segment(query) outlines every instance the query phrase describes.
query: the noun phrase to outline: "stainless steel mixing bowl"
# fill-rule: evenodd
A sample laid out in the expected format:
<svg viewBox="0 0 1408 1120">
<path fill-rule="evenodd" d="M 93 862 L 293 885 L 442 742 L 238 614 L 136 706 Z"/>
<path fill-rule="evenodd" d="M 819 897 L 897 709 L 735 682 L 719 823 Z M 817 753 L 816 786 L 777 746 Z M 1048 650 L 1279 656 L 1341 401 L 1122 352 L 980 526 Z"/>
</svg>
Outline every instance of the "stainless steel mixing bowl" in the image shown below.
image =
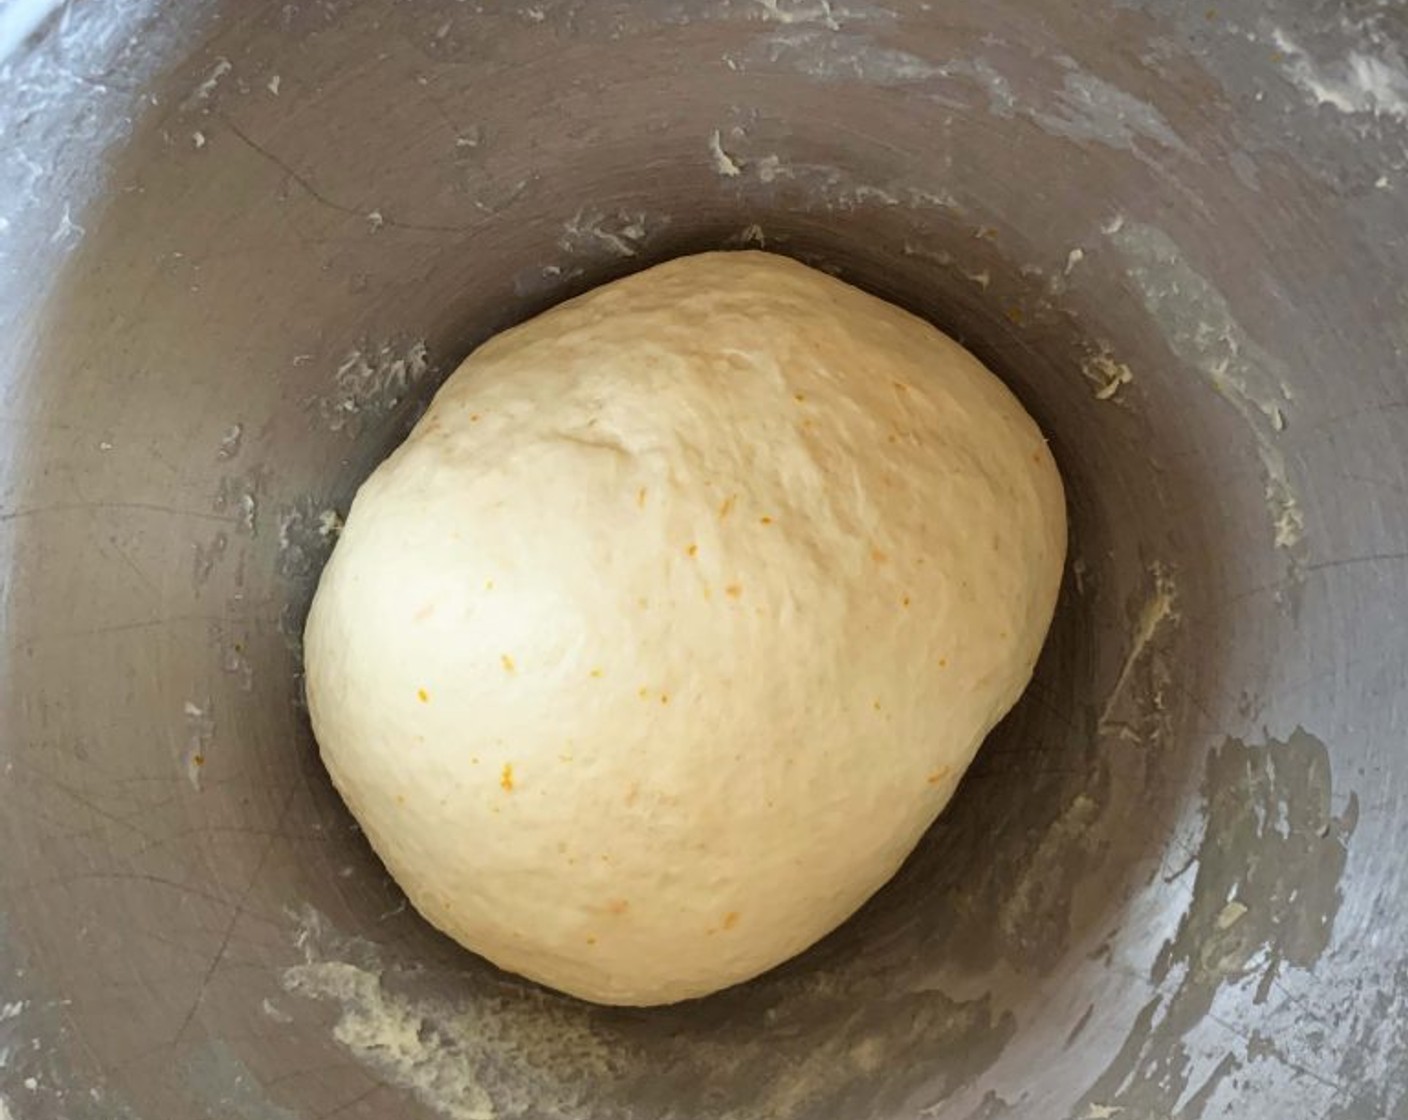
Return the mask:
<svg viewBox="0 0 1408 1120">
<path fill-rule="evenodd" d="M 0 10 L 0 466 L 0 1118 L 385 1118 L 390 1117 L 736 1120 L 1106 1120 L 1408 1116 L 1408 609 L 1408 378 L 1408 30 L 1400 7 L 1372 0 L 1205 1 L 626 0 L 10 1 Z M 325 780 L 300 705 L 298 630 L 313 582 L 355 485 L 403 435 L 441 377 L 482 338 L 573 293 L 675 254 L 745 244 L 786 252 L 913 309 L 959 337 L 1011 383 L 1051 437 L 1071 494 L 1073 552 L 1059 616 L 1035 682 L 901 876 L 835 936 L 766 978 L 692 1005 L 641 1013 L 584 1006 L 501 974 L 436 935 L 405 905 Z"/>
</svg>

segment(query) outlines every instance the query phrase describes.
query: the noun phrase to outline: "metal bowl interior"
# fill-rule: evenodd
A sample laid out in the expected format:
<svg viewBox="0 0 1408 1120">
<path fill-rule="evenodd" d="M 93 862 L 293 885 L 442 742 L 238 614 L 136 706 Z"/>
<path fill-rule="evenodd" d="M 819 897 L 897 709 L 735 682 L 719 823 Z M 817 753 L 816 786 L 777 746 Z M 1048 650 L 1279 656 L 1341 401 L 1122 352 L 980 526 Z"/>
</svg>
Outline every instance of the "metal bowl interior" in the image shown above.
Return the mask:
<svg viewBox="0 0 1408 1120">
<path fill-rule="evenodd" d="M 1241 0 L 1214 9 L 1128 0 L 1071 6 L 1009 0 L 960 8 L 899 0 L 723 0 L 473 7 L 449 0 L 159 5 L 138 0 L 105 9 L 22 4 L 38 31 L 24 43 L 0 11 L 0 136 L 0 391 L 0 768 L 0 1117 L 672 1117 L 713 1120 L 1403 1116 L 1408 1103 L 1408 762 L 1404 752 L 1408 287 L 1408 78 L 1402 20 L 1377 5 Z M 918 312 L 963 341 L 1011 385 L 1050 436 L 1070 492 L 1072 551 L 1062 604 L 1035 681 L 903 872 L 833 937 L 770 975 L 710 999 L 652 1012 L 589 1007 L 500 973 L 437 935 L 407 907 L 325 779 L 300 704 L 298 632 L 339 511 L 461 357 L 491 333 L 600 282 L 687 251 L 751 245 L 790 254 Z"/>
</svg>

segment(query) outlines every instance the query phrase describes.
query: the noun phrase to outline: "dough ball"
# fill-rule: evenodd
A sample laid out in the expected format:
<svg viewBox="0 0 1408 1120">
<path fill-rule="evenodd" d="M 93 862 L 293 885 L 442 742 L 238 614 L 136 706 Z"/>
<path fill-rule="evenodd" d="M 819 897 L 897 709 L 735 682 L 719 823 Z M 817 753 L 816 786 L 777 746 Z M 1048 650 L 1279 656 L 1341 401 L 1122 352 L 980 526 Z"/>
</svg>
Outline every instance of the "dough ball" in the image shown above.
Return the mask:
<svg viewBox="0 0 1408 1120">
<path fill-rule="evenodd" d="M 411 435 L 361 487 L 317 593 L 305 633 L 308 704 L 327 769 L 376 850 L 419 911 L 445 933 L 504 968 L 588 1000 L 648 1006 L 700 996 L 755 976 L 805 949 L 846 919 L 893 874 L 949 799 L 980 743 L 1028 683 L 1054 608 L 1066 545 L 1062 485 L 1042 434 L 1007 389 L 962 347 L 913 315 L 775 254 L 736 252 L 685 257 L 597 289 L 489 340 L 447 381 Z"/>
</svg>

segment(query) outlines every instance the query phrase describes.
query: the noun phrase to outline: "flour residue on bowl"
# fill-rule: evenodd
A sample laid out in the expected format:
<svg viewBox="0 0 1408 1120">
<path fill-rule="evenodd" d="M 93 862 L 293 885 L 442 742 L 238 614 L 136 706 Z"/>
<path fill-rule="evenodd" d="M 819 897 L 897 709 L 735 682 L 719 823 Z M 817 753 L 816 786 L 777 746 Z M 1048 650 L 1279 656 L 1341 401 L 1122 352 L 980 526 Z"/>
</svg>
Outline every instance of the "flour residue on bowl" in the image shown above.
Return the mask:
<svg viewBox="0 0 1408 1120">
<path fill-rule="evenodd" d="M 343 518 L 337 510 L 309 497 L 281 510 L 278 515 L 278 549 L 276 569 L 281 578 L 294 582 L 309 580 L 318 576 L 343 528 Z"/>
<path fill-rule="evenodd" d="M 314 398 L 309 402 L 330 430 L 358 437 L 367 424 L 383 419 L 398 407 L 410 392 L 432 370 L 425 340 L 417 340 L 407 344 L 388 342 L 360 345 L 347 352 L 333 373 L 331 390 L 327 393 Z"/>
<path fill-rule="evenodd" d="M 1123 663 L 1102 708 L 1097 726 L 1099 733 L 1142 742 L 1147 736 L 1143 725 L 1164 709 L 1164 691 L 1172 677 L 1158 646 L 1158 640 L 1167 627 L 1178 624 L 1177 591 L 1172 574 L 1165 564 L 1155 562 L 1149 569 L 1150 589 L 1136 616 Z M 1148 682 L 1142 690 L 1133 689 L 1137 669 L 1144 665 L 1148 667 Z M 1156 718 L 1151 737 L 1157 737 L 1161 729 Z"/>
<path fill-rule="evenodd" d="M 795 160 L 774 150 L 752 151 L 746 129 L 736 127 L 731 130 L 730 162 L 739 169 L 740 176 L 723 175 L 741 189 L 761 187 L 775 189 L 788 184 L 800 188 L 801 196 L 788 201 L 792 207 L 805 211 L 855 210 L 863 206 L 905 209 L 919 211 L 930 209 L 956 211 L 960 209 L 955 199 L 946 192 L 921 183 L 900 179 L 881 182 L 867 180 L 842 167 L 824 163 Z"/>
<path fill-rule="evenodd" d="M 783 24 L 819 24 L 832 31 L 841 30 L 841 19 L 866 18 L 866 12 L 857 14 L 833 4 L 832 0 L 818 0 L 814 3 L 797 3 L 792 0 L 753 0 L 761 16 L 768 20 Z"/>
<path fill-rule="evenodd" d="M 221 56 L 216 58 L 203 78 L 192 90 L 180 107 L 184 113 L 198 108 L 208 101 L 221 82 L 234 68 L 229 58 Z"/>
<path fill-rule="evenodd" d="M 610 212 L 584 206 L 564 223 L 563 231 L 558 243 L 560 248 L 570 255 L 606 255 L 623 259 L 636 257 L 649 240 L 669 224 L 668 216 L 650 214 L 644 211 L 619 210 Z"/>
<path fill-rule="evenodd" d="M 1133 383 L 1134 375 L 1129 366 L 1115 358 L 1108 348 L 1100 348 L 1083 359 L 1080 366 L 1082 375 L 1090 386 L 1093 397 L 1099 401 L 1119 401 L 1122 388 Z"/>
<path fill-rule="evenodd" d="M 872 87 L 920 87 L 931 100 L 956 109 L 972 109 L 975 91 L 985 100 L 988 113 L 1001 118 L 1022 116 L 1053 136 L 1079 143 L 1088 142 L 1129 153 L 1145 162 L 1157 163 L 1167 152 L 1194 162 L 1200 158 L 1156 106 L 1083 67 L 1069 55 L 1056 55 L 1048 68 L 1037 69 L 1014 47 L 993 37 L 982 43 L 982 52 L 931 59 L 878 42 L 872 34 L 859 30 L 815 26 L 785 28 L 757 38 L 745 52 L 727 57 L 731 68 L 744 71 L 782 65 L 820 83 L 854 82 Z"/>
<path fill-rule="evenodd" d="M 289 597 L 279 618 L 279 630 L 296 663 L 301 666 L 303 654 L 302 635 L 306 612 L 319 576 L 330 556 L 343 527 L 343 517 L 339 511 L 314 497 L 306 497 L 279 510 L 277 515 L 278 549 L 275 561 L 275 573 L 289 586 Z M 298 703 L 302 703 L 302 691 L 300 687 Z"/>
<path fill-rule="evenodd" d="M 1196 371 L 1233 408 L 1250 435 L 1262 470 L 1265 500 L 1275 547 L 1291 551 L 1294 558 L 1304 536 L 1305 519 L 1279 438 L 1287 426 L 1292 398 L 1288 388 L 1290 373 L 1282 362 L 1262 347 L 1239 325 L 1222 293 L 1188 264 L 1174 240 L 1161 229 L 1117 218 L 1104 231 L 1120 254 L 1145 308 L 1163 330 L 1171 351 Z"/>
<path fill-rule="evenodd" d="M 732 178 L 741 175 L 741 169 L 737 161 L 724 149 L 720 129 L 714 129 L 709 140 L 709 151 L 714 169 L 721 176 Z"/>
<path fill-rule="evenodd" d="M 259 505 L 262 494 L 267 484 L 267 472 L 258 466 L 242 473 L 224 476 L 219 480 L 211 506 L 213 511 L 227 519 L 237 534 L 250 537 L 257 537 L 259 522 Z"/>
<path fill-rule="evenodd" d="M 1376 54 L 1369 49 L 1349 51 L 1342 60 L 1327 64 L 1320 63 L 1282 28 L 1272 30 L 1272 39 L 1280 53 L 1282 69 L 1293 83 L 1306 93 L 1313 104 L 1329 106 L 1344 114 L 1364 114 L 1408 120 L 1408 72 L 1396 48 Z"/>
<path fill-rule="evenodd" d="M 948 250 L 933 250 L 913 241 L 905 241 L 901 247 L 904 255 L 936 264 L 963 280 L 986 292 L 992 283 L 992 275 L 989 268 L 975 269 L 966 267 Z"/>
<path fill-rule="evenodd" d="M 1013 1018 L 996 1010 L 989 997 L 957 1001 L 938 991 L 895 987 L 885 951 L 864 952 L 838 966 L 786 969 L 715 999 L 713 1014 L 698 1014 L 704 1005 L 636 1011 L 595 1007 L 481 969 L 427 974 L 419 966 L 392 963 L 383 949 L 334 931 L 322 915 L 307 906 L 294 915 L 301 961 L 280 973 L 284 991 L 338 1008 L 332 1036 L 357 1062 L 450 1120 L 622 1120 L 641 1115 L 671 1115 L 687 1100 L 690 1120 L 823 1120 L 843 1105 L 849 1120 L 888 1120 L 909 1096 L 922 1090 L 928 1103 L 943 1098 L 993 1064 L 1016 1028 Z"/>
<path fill-rule="evenodd" d="M 953 76 L 950 66 L 929 61 L 902 49 L 880 45 L 867 35 L 855 32 L 836 34 L 816 28 L 790 28 L 757 38 L 744 53 L 727 56 L 730 67 L 744 71 L 762 65 L 782 64 L 818 82 L 828 83 L 848 81 L 862 82 L 872 86 L 904 86 L 948 80 Z"/>
<path fill-rule="evenodd" d="M 1250 1099 L 1227 1084 L 1231 1077 L 1246 1079 L 1255 1063 L 1291 1064 L 1311 1091 L 1339 1093 L 1333 1075 L 1316 1067 L 1318 1046 L 1295 1046 L 1298 1064 L 1283 1055 L 1277 1040 L 1219 1015 L 1220 996 L 1235 989 L 1243 998 L 1228 1000 L 1226 1014 L 1266 1003 L 1273 993 L 1284 999 L 1280 986 L 1286 971 L 1309 972 L 1329 948 L 1341 901 L 1340 886 L 1358 816 L 1357 795 L 1341 796 L 1344 811 L 1335 814 L 1329 749 L 1300 728 L 1284 740 L 1251 745 L 1231 738 L 1209 753 L 1204 779 L 1202 836 L 1183 868 L 1156 878 L 1149 889 L 1166 897 L 1171 890 L 1187 890 L 1189 899 L 1175 931 L 1155 958 L 1150 975 L 1152 991 L 1121 1046 L 1071 1114 L 1146 1117 L 1175 1115 L 1193 1120 L 1235 1111 L 1231 1101 Z M 1326 1114 L 1309 1104 L 1305 1116 Z"/>
<path fill-rule="evenodd" d="M 289 993 L 335 1004 L 340 1012 L 332 1036 L 363 1064 L 450 1120 L 486 1120 L 530 1115 L 548 1120 L 575 1120 L 582 1112 L 592 1084 L 613 1076 L 632 1055 L 609 1047 L 588 1027 L 576 1005 L 544 995 L 536 999 L 493 998 L 457 1005 L 435 996 L 398 991 L 394 984 L 406 976 L 384 966 L 377 951 L 364 942 L 338 937 L 317 912 L 305 907 L 297 917 L 304 961 L 283 971 L 281 984 Z"/>
</svg>

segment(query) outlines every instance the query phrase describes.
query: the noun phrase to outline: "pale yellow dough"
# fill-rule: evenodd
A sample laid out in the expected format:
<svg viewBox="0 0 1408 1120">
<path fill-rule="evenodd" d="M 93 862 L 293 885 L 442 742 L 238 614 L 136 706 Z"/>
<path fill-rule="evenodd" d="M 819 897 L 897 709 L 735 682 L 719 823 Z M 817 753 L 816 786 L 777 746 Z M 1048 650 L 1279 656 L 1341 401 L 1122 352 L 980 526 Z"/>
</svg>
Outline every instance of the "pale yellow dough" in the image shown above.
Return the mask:
<svg viewBox="0 0 1408 1120">
<path fill-rule="evenodd" d="M 319 588 L 305 632 L 308 702 L 326 767 L 381 858 L 428 921 L 502 967 L 595 1002 L 646 1005 L 697 997 L 754 976 L 805 949 L 848 917 L 892 875 L 948 800 L 982 740 L 1027 684 L 1056 603 L 1066 540 L 1062 484 L 1041 433 L 1007 389 L 960 346 L 918 318 L 807 267 L 771 254 L 739 251 L 682 258 L 593 291 L 490 340 L 448 380 L 410 437 L 362 486 Z"/>
</svg>

